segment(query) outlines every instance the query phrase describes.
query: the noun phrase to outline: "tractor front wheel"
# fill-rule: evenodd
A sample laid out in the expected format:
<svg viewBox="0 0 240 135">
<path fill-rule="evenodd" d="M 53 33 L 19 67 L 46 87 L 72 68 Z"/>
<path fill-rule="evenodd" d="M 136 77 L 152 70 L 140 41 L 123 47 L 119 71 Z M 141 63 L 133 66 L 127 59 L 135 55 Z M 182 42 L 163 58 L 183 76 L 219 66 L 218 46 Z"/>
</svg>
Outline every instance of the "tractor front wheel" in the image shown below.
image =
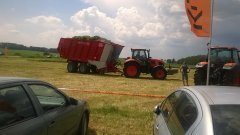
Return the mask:
<svg viewBox="0 0 240 135">
<path fill-rule="evenodd" d="M 195 70 L 194 79 L 195 86 L 196 85 L 206 85 L 206 81 L 207 73 L 205 70 L 198 68 Z"/>
<path fill-rule="evenodd" d="M 167 72 L 165 68 L 161 67 L 155 67 L 152 72 L 151 74 L 154 79 L 164 80 L 166 77 L 167 76 Z"/>
<path fill-rule="evenodd" d="M 140 68 L 138 64 L 136 63 L 128 63 L 126 64 L 125 65 L 123 71 L 124 72 L 124 76 L 128 78 L 138 78 L 140 75 Z"/>
</svg>

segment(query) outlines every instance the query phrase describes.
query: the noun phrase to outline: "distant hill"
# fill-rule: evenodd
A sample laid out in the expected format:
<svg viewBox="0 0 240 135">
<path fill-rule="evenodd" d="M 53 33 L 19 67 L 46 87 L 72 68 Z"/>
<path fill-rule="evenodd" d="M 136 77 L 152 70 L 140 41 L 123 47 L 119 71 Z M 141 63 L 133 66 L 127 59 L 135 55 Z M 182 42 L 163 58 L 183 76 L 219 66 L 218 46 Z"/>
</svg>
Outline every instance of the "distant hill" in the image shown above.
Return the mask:
<svg viewBox="0 0 240 135">
<path fill-rule="evenodd" d="M 50 48 L 40 47 L 36 47 L 32 46 L 28 47 L 21 44 L 11 43 L 0 42 L 0 48 L 2 48 L 2 49 L 6 47 L 9 49 L 18 50 L 28 50 L 33 51 L 46 52 L 53 53 L 57 53 L 57 49 L 55 48 Z"/>
</svg>

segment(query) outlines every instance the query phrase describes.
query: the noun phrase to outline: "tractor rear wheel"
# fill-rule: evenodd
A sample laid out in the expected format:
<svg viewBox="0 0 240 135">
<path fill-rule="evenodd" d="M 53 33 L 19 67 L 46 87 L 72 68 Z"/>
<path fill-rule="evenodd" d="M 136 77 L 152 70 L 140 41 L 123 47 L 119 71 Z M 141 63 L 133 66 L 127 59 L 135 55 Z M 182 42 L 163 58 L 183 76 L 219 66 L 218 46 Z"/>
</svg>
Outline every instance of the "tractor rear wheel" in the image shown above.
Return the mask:
<svg viewBox="0 0 240 135">
<path fill-rule="evenodd" d="M 128 78 L 138 78 L 140 75 L 140 68 L 138 64 L 136 63 L 131 62 L 126 64 L 125 65 L 123 71 L 124 72 L 124 76 Z"/>
<path fill-rule="evenodd" d="M 194 84 L 197 85 L 206 85 L 206 78 L 207 72 L 206 74 L 205 70 L 198 68 L 195 70 L 194 79 Z"/>
<path fill-rule="evenodd" d="M 152 72 L 151 74 L 154 79 L 164 80 L 166 78 L 167 74 L 167 72 L 165 68 L 163 67 L 155 67 Z"/>
<path fill-rule="evenodd" d="M 67 67 L 67 69 L 69 73 L 73 73 L 77 72 L 77 67 L 78 63 L 76 62 L 68 62 Z"/>
<path fill-rule="evenodd" d="M 90 68 L 88 67 L 87 63 L 80 63 L 79 68 L 79 72 L 83 74 L 89 73 L 90 72 Z"/>
</svg>

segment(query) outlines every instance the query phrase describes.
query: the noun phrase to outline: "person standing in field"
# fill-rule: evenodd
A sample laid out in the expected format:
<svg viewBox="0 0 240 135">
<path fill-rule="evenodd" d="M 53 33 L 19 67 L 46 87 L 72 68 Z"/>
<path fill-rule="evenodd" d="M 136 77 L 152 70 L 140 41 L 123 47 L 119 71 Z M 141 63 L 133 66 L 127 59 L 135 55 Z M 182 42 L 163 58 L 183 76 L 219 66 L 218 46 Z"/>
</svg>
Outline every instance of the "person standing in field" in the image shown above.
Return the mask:
<svg viewBox="0 0 240 135">
<path fill-rule="evenodd" d="M 185 63 L 184 61 L 180 68 L 180 72 L 182 73 L 182 79 L 184 87 L 185 85 L 185 80 L 186 82 L 187 87 L 188 85 L 188 73 L 190 72 L 190 68 L 189 70 L 187 63 L 186 65 L 186 61 Z"/>
</svg>

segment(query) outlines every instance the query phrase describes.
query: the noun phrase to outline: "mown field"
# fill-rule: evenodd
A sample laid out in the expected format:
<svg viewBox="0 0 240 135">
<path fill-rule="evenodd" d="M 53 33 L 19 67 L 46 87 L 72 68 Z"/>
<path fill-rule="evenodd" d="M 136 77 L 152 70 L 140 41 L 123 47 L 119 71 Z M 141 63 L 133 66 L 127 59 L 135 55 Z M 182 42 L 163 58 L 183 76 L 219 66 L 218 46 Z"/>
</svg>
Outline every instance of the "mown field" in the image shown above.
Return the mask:
<svg viewBox="0 0 240 135">
<path fill-rule="evenodd" d="M 182 86 L 181 75 L 179 74 L 172 75 L 167 77 L 167 80 L 153 80 L 150 75 L 143 75 L 138 79 L 132 79 L 126 78 L 116 73 L 109 73 L 104 75 L 88 74 L 89 75 L 67 73 L 66 67 L 66 63 L 64 60 L 44 59 L 13 57 L 0 56 L 0 76 L 28 77 L 43 80 L 51 83 L 59 88 L 65 88 L 65 91 L 68 95 L 78 99 L 83 99 L 88 101 L 91 109 L 89 128 L 90 135 L 145 135 L 152 134 L 152 127 L 153 115 L 152 111 L 155 105 L 161 102 L 164 99 L 149 97 L 141 97 L 122 95 L 118 95 L 96 94 L 83 92 L 82 90 L 112 92 L 125 92 L 135 94 L 167 95 L 173 90 Z M 193 86 L 193 70 L 191 70 L 189 78 L 189 84 Z M 67 89 L 74 89 L 77 91 L 72 91 Z"/>
</svg>

